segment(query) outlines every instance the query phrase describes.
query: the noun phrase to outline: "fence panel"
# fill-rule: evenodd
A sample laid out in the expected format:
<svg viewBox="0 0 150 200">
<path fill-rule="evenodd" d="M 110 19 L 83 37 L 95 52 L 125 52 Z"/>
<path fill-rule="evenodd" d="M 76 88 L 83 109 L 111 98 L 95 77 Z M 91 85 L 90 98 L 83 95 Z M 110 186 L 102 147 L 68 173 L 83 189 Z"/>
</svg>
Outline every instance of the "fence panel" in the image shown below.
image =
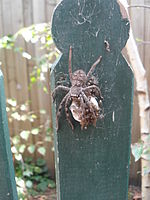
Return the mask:
<svg viewBox="0 0 150 200">
<path fill-rule="evenodd" d="M 52 27 L 53 38 L 57 47 L 61 50 L 62 54 L 52 74 L 55 80 L 52 84 L 54 91 L 53 94 L 54 100 L 56 92 L 56 113 L 57 118 L 53 115 L 55 138 L 55 144 L 57 175 L 58 200 L 92 200 L 104 200 L 109 199 L 113 200 L 128 199 L 127 193 L 130 150 L 131 115 L 132 109 L 133 75 L 129 67 L 121 54 L 121 50 L 125 45 L 128 38 L 129 26 L 129 21 L 122 18 L 117 1 L 105 0 L 100 1 L 96 0 L 77 1 L 63 0 L 54 12 Z M 103 97 L 103 103 L 102 108 L 104 116 L 103 120 L 95 116 L 99 116 L 92 102 L 91 98 L 96 98 L 97 101 L 101 100 L 98 88 L 100 86 Z M 66 77 L 65 81 L 59 85 L 63 77 Z M 97 59 L 101 56 L 102 58 L 100 63 Z M 90 75 L 89 71 L 94 73 Z M 73 110 L 72 113 L 68 110 Z M 54 83 L 56 88 L 54 89 Z"/>
</svg>

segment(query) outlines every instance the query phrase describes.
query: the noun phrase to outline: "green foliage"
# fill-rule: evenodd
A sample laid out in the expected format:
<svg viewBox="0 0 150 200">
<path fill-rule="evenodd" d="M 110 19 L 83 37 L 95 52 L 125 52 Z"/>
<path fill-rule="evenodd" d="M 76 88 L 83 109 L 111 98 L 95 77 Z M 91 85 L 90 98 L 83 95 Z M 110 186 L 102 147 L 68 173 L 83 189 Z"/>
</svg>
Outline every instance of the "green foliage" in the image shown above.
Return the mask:
<svg viewBox="0 0 150 200">
<path fill-rule="evenodd" d="M 46 165 L 45 161 L 40 159 L 35 163 L 32 162 L 32 159 L 26 159 L 25 156 L 28 152 L 33 158 L 36 151 L 42 156 L 45 156 L 46 152 L 45 144 L 53 141 L 52 130 L 49 126 L 50 122 L 50 117 L 44 109 L 34 111 L 30 109 L 32 101 L 27 101 L 22 104 L 18 104 L 17 100 L 10 97 L 7 101 L 7 109 L 9 124 L 13 122 L 24 123 L 30 122 L 31 126 L 35 128 L 33 128 L 20 130 L 18 133 L 13 133 L 11 139 L 11 146 L 12 151 L 15 161 L 16 179 L 19 199 L 27 199 L 27 194 L 35 195 L 39 192 L 43 192 L 49 187 L 55 187 L 55 183 L 51 180 Z M 29 90 L 32 88 L 33 84 L 37 84 L 38 87 L 42 88 L 43 92 L 44 93 L 48 94 L 49 92 L 46 86 L 46 75 L 50 70 L 53 63 L 59 55 L 57 50 L 53 42 L 51 35 L 50 25 L 46 23 L 41 24 L 36 24 L 29 27 L 23 28 L 13 35 L 7 35 L 0 39 L 0 51 L 4 50 L 11 51 L 20 55 L 24 59 L 28 60 L 32 64 L 32 68 L 31 72 L 29 76 Z M 31 52 L 27 52 L 22 46 L 18 46 L 18 41 L 23 40 L 24 42 L 22 44 L 26 43 L 26 47 L 29 43 L 34 46 L 38 45 L 38 55 L 31 55 Z M 43 115 L 46 120 L 42 125 L 38 123 L 38 117 Z M 36 128 L 34 124 L 38 124 Z M 31 141 L 37 141 L 33 143 Z"/>
<path fill-rule="evenodd" d="M 5 36 L 0 39 L 0 50 L 4 49 L 14 51 L 14 53 L 18 53 L 24 58 L 32 61 L 33 66 L 32 70 L 30 74 L 30 80 L 29 89 L 31 89 L 32 85 L 36 83 L 38 86 L 43 88 L 43 93 L 48 93 L 48 89 L 46 87 L 45 82 L 46 78 L 45 76 L 50 69 L 52 64 L 56 60 L 58 53 L 53 42 L 51 35 L 50 25 L 46 23 L 41 24 L 36 24 L 29 27 L 24 28 L 20 29 L 17 33 L 13 35 L 9 35 Z M 46 150 L 44 146 L 44 142 L 52 142 L 52 131 L 48 125 L 50 120 L 49 116 L 45 110 L 35 111 L 30 111 L 30 106 L 31 102 L 24 102 L 24 104 L 19 105 L 16 99 L 11 99 L 7 99 L 7 110 L 9 122 L 18 121 L 19 123 L 23 123 L 28 121 L 32 124 L 37 124 L 38 117 L 41 115 L 45 115 L 47 119 L 44 124 L 40 125 L 40 124 L 36 127 L 29 130 L 20 130 L 18 134 L 11 138 L 12 144 L 12 151 L 14 155 L 15 159 L 20 160 L 24 159 L 22 156 L 26 150 L 32 155 L 37 150 L 43 157 L 46 153 Z M 34 45 L 38 45 L 39 52 L 40 56 L 36 57 L 25 51 L 22 46 L 17 46 L 17 40 L 23 39 L 25 43 L 30 43 Z M 31 138 L 38 137 L 39 141 L 35 144 L 31 144 Z M 26 143 L 24 144 L 21 143 Z"/>
<path fill-rule="evenodd" d="M 149 147 L 150 141 L 150 136 L 146 136 L 148 137 L 147 140 L 148 143 L 146 145 L 144 142 L 140 141 L 139 142 L 132 145 L 131 146 L 132 153 L 135 159 L 135 162 L 139 160 L 141 158 L 148 160 L 150 160 L 150 145 Z M 150 173 L 150 166 L 148 166 L 144 168 L 143 173 L 142 175 L 146 175 Z"/>
<path fill-rule="evenodd" d="M 53 62 L 55 61 L 58 56 L 59 55 L 57 50 L 55 47 L 51 34 L 50 25 L 46 23 L 41 23 L 43 24 L 36 24 L 29 27 L 23 28 L 13 35 L 7 35 L 0 39 L 0 50 L 5 49 L 9 50 L 13 50 L 14 52 L 18 53 L 24 58 L 28 60 L 32 60 L 34 64 L 32 71 L 30 74 L 30 83 L 29 87 L 30 89 L 32 85 L 39 82 L 39 86 L 42 87 L 44 92 L 48 94 L 48 91 L 45 85 L 45 79 L 46 81 L 45 75 L 51 67 Z M 27 43 L 30 43 L 34 45 L 38 44 L 38 48 L 40 51 L 40 56 L 37 57 L 32 55 L 24 50 L 23 47 L 18 47 L 17 44 L 17 40 L 21 38 Z"/>
<path fill-rule="evenodd" d="M 16 163 L 16 177 L 17 188 L 19 196 L 19 199 L 26 199 L 26 197 L 31 195 L 33 196 L 44 192 L 49 188 L 55 188 L 55 182 L 52 180 L 47 168 L 46 163 L 43 159 L 39 159 L 34 163 L 32 160 L 32 158 L 28 158 L 27 160 L 26 158 L 24 163 L 20 162 L 20 161 Z"/>
<path fill-rule="evenodd" d="M 143 143 L 141 142 L 137 143 L 136 143 L 132 145 L 131 144 L 132 153 L 135 158 L 135 162 L 139 160 L 141 158 L 143 151 Z"/>
<path fill-rule="evenodd" d="M 40 125 L 37 127 L 30 130 L 20 130 L 20 132 L 16 135 L 11 137 L 12 153 L 13 153 L 16 160 L 23 160 L 23 155 L 26 151 L 27 152 L 32 155 L 33 155 L 36 150 L 37 150 L 40 155 L 44 156 L 46 153 L 45 142 L 51 142 L 53 139 L 52 134 L 52 130 L 49 126 L 50 119 L 46 111 L 44 110 L 35 113 L 35 112 L 29 110 L 29 103 L 18 105 L 16 100 L 12 99 L 8 99 L 7 102 L 7 110 L 9 122 L 16 121 L 22 122 L 29 121 L 32 123 L 35 123 L 38 115 L 46 115 L 47 119 L 44 124 Z M 33 144 L 31 142 L 31 138 L 35 137 L 34 138 L 38 137 L 37 143 Z"/>
</svg>

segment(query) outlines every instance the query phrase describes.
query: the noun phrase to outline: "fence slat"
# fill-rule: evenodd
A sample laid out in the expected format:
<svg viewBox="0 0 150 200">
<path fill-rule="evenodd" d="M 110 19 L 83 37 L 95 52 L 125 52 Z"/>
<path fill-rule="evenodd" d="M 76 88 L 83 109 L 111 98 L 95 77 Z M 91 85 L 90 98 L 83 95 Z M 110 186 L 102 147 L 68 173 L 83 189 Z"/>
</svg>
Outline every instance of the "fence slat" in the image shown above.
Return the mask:
<svg viewBox="0 0 150 200">
<path fill-rule="evenodd" d="M 37 89 L 37 93 L 36 95 L 38 99 L 38 104 L 39 110 L 42 109 L 43 109 L 46 111 L 47 115 L 48 116 L 40 115 L 40 119 L 39 121 L 41 125 L 45 125 L 46 120 L 48 120 L 47 116 L 51 117 L 51 112 L 50 101 L 47 99 L 50 99 L 50 94 L 44 93 L 43 88 L 38 87 Z M 45 4 L 46 6 L 46 1 L 40 0 L 33 0 L 33 23 L 42 23 L 46 21 L 46 9 Z M 55 172 L 54 165 L 54 153 L 52 150 L 53 144 L 45 143 L 47 150 L 45 159 L 49 165 L 48 165 L 51 172 L 52 177 L 54 177 Z M 35 55 L 36 57 L 40 57 L 41 56 L 43 52 L 41 52 L 39 47 L 40 46 L 36 45 L 35 50 Z M 45 84 L 45 85 L 49 92 L 50 91 L 49 80 L 49 76 L 48 72 L 45 76 L 47 81 Z M 50 120 L 49 127 L 52 128 L 51 125 L 51 118 Z M 36 136 L 36 141 L 39 141 L 40 139 L 39 137 L 39 140 Z M 38 159 L 39 155 L 38 152 L 36 156 Z M 41 14 L 39 16 L 39 10 L 41 10 Z M 40 136 L 42 135 L 45 136 L 41 133 L 40 132 Z"/>
<path fill-rule="evenodd" d="M 52 30 L 53 38 L 58 48 L 63 53 L 55 68 L 52 77 L 55 78 L 55 85 L 59 84 L 63 77 L 67 78 L 65 84 L 69 83 L 68 60 L 69 49 L 71 45 L 73 49 L 72 60 L 72 68 L 73 72 L 80 68 L 87 73 L 92 65 L 101 54 L 102 58 L 102 62 L 96 66 L 95 73 L 104 98 L 103 104 L 104 112 L 104 120 L 99 119 L 95 127 L 90 127 L 86 130 L 81 130 L 80 124 L 76 122 L 70 117 L 75 128 L 73 131 L 66 120 L 68 114 L 63 110 L 59 120 L 59 130 L 56 132 L 56 119 L 54 114 L 53 118 L 55 134 L 55 144 L 57 176 L 58 200 L 100 200 L 104 200 L 108 199 L 115 200 L 124 200 L 128 198 L 127 192 L 130 149 L 131 118 L 132 106 L 133 80 L 133 74 L 121 54 L 122 47 L 124 47 L 129 35 L 129 23 L 127 19 L 122 19 L 117 1 L 107 0 L 97 0 L 93 1 L 89 0 L 77 1 L 63 0 L 55 10 L 53 18 Z M 73 91 L 79 92 L 78 97 L 82 96 L 84 104 L 84 106 L 78 108 L 83 108 L 81 112 L 81 117 L 86 118 L 89 114 L 82 116 L 82 113 L 87 100 L 84 103 L 85 97 L 82 95 L 81 88 L 76 85 L 71 91 L 73 97 L 71 101 L 79 101 L 79 98 L 76 98 Z M 56 98 L 56 108 L 60 111 L 59 104 L 63 96 Z M 69 103 L 68 109 L 71 107 Z M 54 81 L 51 85 L 54 86 Z"/>
<path fill-rule="evenodd" d="M 15 64 L 16 83 L 17 93 L 17 101 L 18 105 L 25 104 L 26 102 L 30 102 L 28 85 L 29 81 L 26 59 L 22 58 L 20 54 L 16 53 L 14 54 Z M 11 2 L 12 12 L 12 19 L 13 33 L 15 33 L 19 30 L 24 27 L 23 8 L 23 3 L 22 1 L 14 0 L 15 1 Z M 25 121 L 19 121 L 18 124 L 19 129 L 17 133 L 19 133 L 23 130 L 31 130 L 31 123 L 27 120 Z M 17 39 L 16 46 L 21 46 L 26 52 L 25 48 L 26 49 L 24 40 L 21 37 Z M 16 12 L 16 8 L 18 8 L 17 14 Z M 22 92 L 23 90 L 23 94 L 22 96 Z"/>
<path fill-rule="evenodd" d="M 144 58 L 144 62 L 147 74 L 148 83 L 149 87 L 149 95 L 150 93 L 150 55 L 149 57 L 150 53 L 149 55 L 150 44 L 145 44 L 144 47 L 145 45 Z M 145 33 L 144 37 L 145 41 L 150 42 L 150 21 L 149 23 L 150 15 L 150 11 L 149 9 L 145 9 Z M 146 0 L 145 3 L 146 5 L 150 6 L 150 1 Z"/>
<path fill-rule="evenodd" d="M 9 96 L 7 98 L 13 98 L 17 99 L 16 75 L 15 70 L 15 60 L 14 55 L 12 51 L 5 51 L 5 62 L 6 66 L 2 66 L 6 68 L 7 68 L 7 76 L 9 92 Z M 12 11 L 11 2 L 8 0 L 4 1 L 2 1 L 3 20 L 3 34 L 5 35 L 9 34 L 13 34 L 12 17 Z M 14 121 L 13 120 L 10 127 L 11 135 L 15 135 L 19 130 L 18 123 Z M 9 9 L 9 12 L 5 12 L 8 11 Z M 8 20 L 5 20 L 6 19 Z"/>
</svg>

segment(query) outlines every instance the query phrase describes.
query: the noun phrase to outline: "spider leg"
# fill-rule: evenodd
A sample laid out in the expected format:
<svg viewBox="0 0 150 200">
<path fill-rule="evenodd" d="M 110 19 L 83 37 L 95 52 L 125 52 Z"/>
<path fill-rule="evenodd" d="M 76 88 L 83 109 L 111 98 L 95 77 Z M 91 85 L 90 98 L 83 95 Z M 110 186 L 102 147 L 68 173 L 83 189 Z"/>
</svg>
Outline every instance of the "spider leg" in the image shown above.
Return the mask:
<svg viewBox="0 0 150 200">
<path fill-rule="evenodd" d="M 70 46 L 69 55 L 69 72 L 70 80 L 72 83 L 72 64 L 71 66 L 72 58 L 72 46 Z"/>
<path fill-rule="evenodd" d="M 70 117 L 68 107 L 68 103 L 69 105 L 71 98 L 70 100 L 71 96 L 69 95 L 66 100 L 65 105 L 65 111 L 67 120 L 70 125 L 73 131 L 74 129 L 74 127 L 70 119 Z"/>
<path fill-rule="evenodd" d="M 81 89 L 86 92 L 86 91 L 91 90 L 89 91 L 95 93 L 98 98 L 99 96 L 102 101 L 103 99 L 100 89 L 98 88 L 100 87 L 95 86 L 97 85 L 91 85 L 93 86 L 88 86 L 88 87 Z"/>
<path fill-rule="evenodd" d="M 87 75 L 87 78 L 89 78 L 92 74 L 95 69 L 95 68 L 100 61 L 101 61 L 102 57 L 101 55 L 91 67 Z"/>
<path fill-rule="evenodd" d="M 56 127 L 57 131 L 59 128 L 59 124 L 58 123 L 59 119 L 62 109 L 63 105 L 65 102 L 67 98 L 67 97 L 71 94 L 67 93 L 60 103 L 58 109 L 56 116 Z"/>
<path fill-rule="evenodd" d="M 56 95 L 58 92 L 58 91 L 62 90 L 68 92 L 69 92 L 70 88 L 65 86 L 58 86 L 53 90 L 52 94 L 53 102 L 55 101 Z"/>
</svg>

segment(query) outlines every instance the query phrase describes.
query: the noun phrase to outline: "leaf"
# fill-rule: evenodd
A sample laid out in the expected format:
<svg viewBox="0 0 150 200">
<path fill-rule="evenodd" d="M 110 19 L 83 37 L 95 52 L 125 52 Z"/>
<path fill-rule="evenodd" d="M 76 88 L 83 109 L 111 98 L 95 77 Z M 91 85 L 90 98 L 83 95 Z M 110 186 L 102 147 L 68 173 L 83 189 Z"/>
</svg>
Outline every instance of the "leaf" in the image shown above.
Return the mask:
<svg viewBox="0 0 150 200">
<path fill-rule="evenodd" d="M 33 172 L 29 170 L 27 170 L 23 172 L 23 176 L 29 177 L 34 174 L 33 173 Z"/>
<path fill-rule="evenodd" d="M 46 150 L 45 147 L 39 147 L 37 151 L 42 155 L 44 156 L 46 154 Z"/>
<path fill-rule="evenodd" d="M 136 143 L 132 145 L 131 146 L 132 153 L 135 158 L 135 162 L 139 160 L 141 158 L 143 151 L 143 143 Z"/>
<path fill-rule="evenodd" d="M 37 76 L 39 77 L 41 73 L 41 69 L 39 68 L 37 68 Z"/>
<path fill-rule="evenodd" d="M 16 145 L 20 142 L 20 138 L 17 134 L 17 136 L 14 136 L 12 139 L 13 144 Z"/>
<path fill-rule="evenodd" d="M 35 168 L 34 166 L 34 172 L 40 174 L 42 173 L 42 169 L 40 167 L 36 166 Z"/>
<path fill-rule="evenodd" d="M 17 112 L 15 112 L 11 114 L 12 115 L 10 116 L 16 120 L 20 121 L 21 117 L 19 113 Z"/>
<path fill-rule="evenodd" d="M 32 181 L 28 180 L 26 182 L 26 187 L 28 188 L 32 188 L 33 186 L 33 185 Z"/>
<path fill-rule="evenodd" d="M 29 147 L 27 148 L 29 152 L 29 153 L 33 154 L 35 151 L 35 145 L 29 145 L 31 146 L 27 146 Z"/>
<path fill-rule="evenodd" d="M 25 185 L 25 184 L 24 180 L 20 177 L 15 177 L 16 183 L 16 185 L 20 187 L 24 187 Z"/>
<path fill-rule="evenodd" d="M 21 161 L 22 159 L 22 155 L 20 154 L 16 154 L 14 155 L 16 160 Z"/>
<path fill-rule="evenodd" d="M 35 77 L 31 77 L 30 79 L 31 83 L 36 83 L 37 82 L 37 78 Z"/>
<path fill-rule="evenodd" d="M 46 110 L 42 109 L 40 110 L 40 114 L 46 114 Z"/>
<path fill-rule="evenodd" d="M 42 182 L 37 185 L 37 190 L 40 191 L 45 192 L 48 186 L 47 182 L 43 182 L 45 181 Z"/>
<path fill-rule="evenodd" d="M 23 57 L 29 60 L 33 57 L 32 56 L 26 52 L 23 52 L 22 55 Z"/>
<path fill-rule="evenodd" d="M 13 146 L 11 147 L 11 151 L 13 154 L 17 154 L 18 152 L 15 146 Z"/>
<path fill-rule="evenodd" d="M 46 86 L 45 87 L 44 85 L 43 90 L 46 94 L 48 94 L 48 90 Z"/>
<path fill-rule="evenodd" d="M 24 104 L 22 104 L 20 108 L 21 111 L 27 111 L 27 106 Z"/>
<path fill-rule="evenodd" d="M 56 185 L 54 181 L 53 180 L 49 180 L 48 186 L 53 189 L 54 187 L 55 189 Z"/>
<path fill-rule="evenodd" d="M 46 136 L 44 139 L 44 141 L 49 142 L 53 141 L 52 140 L 51 136 Z"/>
<path fill-rule="evenodd" d="M 24 153 L 26 146 L 27 145 L 23 144 L 19 147 L 19 152 L 22 153 Z"/>
<path fill-rule="evenodd" d="M 30 131 L 27 131 L 25 130 L 20 133 L 21 138 L 27 141 L 29 137 L 30 133 Z"/>
<path fill-rule="evenodd" d="M 150 174 L 150 166 L 147 166 L 143 167 L 142 177 L 143 176 Z"/>
<path fill-rule="evenodd" d="M 12 106 L 15 107 L 16 107 L 17 103 L 18 102 L 14 99 L 7 99 L 7 103 Z"/>
<path fill-rule="evenodd" d="M 39 129 L 37 128 L 35 128 L 31 130 L 31 133 L 34 135 L 38 135 L 39 133 Z"/>
<path fill-rule="evenodd" d="M 39 160 L 38 158 L 36 163 L 38 164 L 36 165 L 42 167 L 46 165 L 46 161 L 43 159 L 39 158 Z"/>
</svg>

